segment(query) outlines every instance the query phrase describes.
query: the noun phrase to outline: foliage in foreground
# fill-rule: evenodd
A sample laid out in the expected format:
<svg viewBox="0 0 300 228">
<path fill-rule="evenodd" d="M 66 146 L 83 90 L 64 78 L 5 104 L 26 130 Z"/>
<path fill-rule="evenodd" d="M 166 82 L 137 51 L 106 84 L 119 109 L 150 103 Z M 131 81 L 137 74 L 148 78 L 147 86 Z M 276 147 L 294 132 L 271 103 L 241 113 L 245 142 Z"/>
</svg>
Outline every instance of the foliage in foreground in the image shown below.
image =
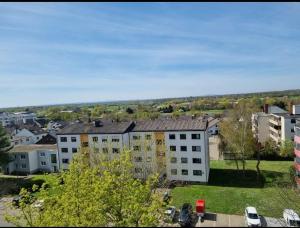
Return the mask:
<svg viewBox="0 0 300 228">
<path fill-rule="evenodd" d="M 56 194 L 49 194 L 49 190 L 43 188 L 39 194 L 44 201 L 43 210 L 36 209 L 30 204 L 21 203 L 21 209 L 22 213 L 18 216 L 7 216 L 7 220 L 17 225 L 36 226 L 139 226 L 157 226 L 162 203 L 158 193 L 155 192 L 155 186 L 157 183 L 157 176 L 151 176 L 143 183 L 133 177 L 130 152 L 123 152 L 120 157 L 110 161 L 106 161 L 102 159 L 95 165 L 91 165 L 90 160 L 83 154 L 78 154 L 69 166 L 69 171 L 64 172 L 62 176 L 63 183 L 58 181 L 51 189 L 56 188 Z M 25 197 L 21 200 L 28 198 L 28 192 L 24 189 L 20 193 Z M 26 221 L 21 225 L 20 221 Z"/>
</svg>

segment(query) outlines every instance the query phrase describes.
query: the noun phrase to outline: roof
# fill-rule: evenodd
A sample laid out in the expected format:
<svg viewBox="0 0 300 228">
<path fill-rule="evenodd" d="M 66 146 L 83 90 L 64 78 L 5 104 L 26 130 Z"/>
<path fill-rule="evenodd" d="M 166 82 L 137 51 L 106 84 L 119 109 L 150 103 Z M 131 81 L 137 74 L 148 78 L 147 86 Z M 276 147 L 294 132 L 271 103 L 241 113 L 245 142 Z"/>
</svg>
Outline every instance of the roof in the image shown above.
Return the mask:
<svg viewBox="0 0 300 228">
<path fill-rule="evenodd" d="M 156 120 L 137 121 L 135 126 L 132 131 L 134 132 L 155 131 L 197 131 L 195 130 L 201 131 L 206 130 L 207 126 L 207 121 L 196 119 L 158 119 Z"/>
<path fill-rule="evenodd" d="M 280 116 L 284 117 L 285 118 L 300 118 L 300 114 L 296 114 L 284 113 L 271 113 L 271 115 Z"/>
<path fill-rule="evenodd" d="M 22 124 L 17 126 L 19 130 L 20 129 L 26 129 L 33 133 L 33 134 L 37 135 L 46 133 L 46 131 L 45 131 L 40 127 L 36 124 Z"/>
<path fill-rule="evenodd" d="M 56 138 L 55 137 L 48 133 L 48 134 L 44 136 L 37 142 L 35 143 L 38 144 L 56 144 L 57 142 Z"/>
<path fill-rule="evenodd" d="M 256 208 L 254 207 L 248 207 L 246 208 L 249 214 L 250 213 L 253 214 L 251 213 L 256 214 L 257 214 Z"/>
<path fill-rule="evenodd" d="M 211 127 L 219 123 L 220 121 L 220 119 L 216 119 L 212 118 L 214 119 L 210 119 L 208 123 L 208 127 Z"/>
<path fill-rule="evenodd" d="M 38 150 L 57 150 L 57 146 L 56 144 L 50 145 L 42 145 L 32 144 L 30 145 L 19 145 L 15 146 L 9 151 L 10 153 L 23 152 L 30 152 Z"/>
<path fill-rule="evenodd" d="M 105 121 L 101 121 L 101 126 L 97 127 L 96 128 L 93 122 L 89 123 L 77 122 L 73 122 L 57 132 L 57 135 L 68 134 L 81 134 L 85 133 L 92 134 L 121 134 L 126 132 L 133 127 L 134 123 L 132 121 L 120 122 Z"/>
</svg>

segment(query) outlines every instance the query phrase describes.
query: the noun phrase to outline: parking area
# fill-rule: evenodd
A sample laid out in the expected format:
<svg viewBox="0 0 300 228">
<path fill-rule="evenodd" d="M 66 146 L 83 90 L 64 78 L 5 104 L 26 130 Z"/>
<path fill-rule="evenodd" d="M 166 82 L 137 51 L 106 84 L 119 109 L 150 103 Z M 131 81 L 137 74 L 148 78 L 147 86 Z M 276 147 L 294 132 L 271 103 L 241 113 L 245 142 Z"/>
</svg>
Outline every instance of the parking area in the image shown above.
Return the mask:
<svg viewBox="0 0 300 228">
<path fill-rule="evenodd" d="M 212 213 L 206 213 L 203 220 L 202 221 L 200 220 L 196 223 L 196 227 L 241 227 L 245 226 L 245 221 L 243 216 L 235 215 L 220 214 L 219 212 L 218 214 Z"/>
</svg>

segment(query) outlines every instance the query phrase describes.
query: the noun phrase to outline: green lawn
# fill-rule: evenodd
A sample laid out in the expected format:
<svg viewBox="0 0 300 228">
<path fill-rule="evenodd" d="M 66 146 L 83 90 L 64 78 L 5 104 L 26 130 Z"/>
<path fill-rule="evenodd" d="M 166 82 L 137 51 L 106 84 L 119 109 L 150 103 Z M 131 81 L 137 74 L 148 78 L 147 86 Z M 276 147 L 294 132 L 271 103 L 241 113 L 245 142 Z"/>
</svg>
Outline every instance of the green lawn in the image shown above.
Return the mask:
<svg viewBox="0 0 300 228">
<path fill-rule="evenodd" d="M 182 187 L 177 187 L 172 190 L 173 203 L 176 207 L 180 207 L 183 203 L 188 202 L 194 205 L 196 199 L 206 199 L 206 210 L 210 212 L 230 214 L 243 214 L 244 208 L 248 205 L 256 207 L 259 213 L 265 216 L 281 217 L 283 208 L 292 208 L 300 213 L 300 197 L 299 192 L 294 191 L 290 187 L 286 187 L 290 181 L 289 173 L 289 169 L 293 162 L 289 161 L 262 161 L 260 168 L 264 177 L 261 182 L 257 182 L 255 169 L 256 161 L 247 161 L 246 169 L 247 170 L 245 179 L 242 174 L 236 170 L 235 163 L 224 161 L 211 161 L 210 179 L 208 185 L 193 185 Z"/>
</svg>

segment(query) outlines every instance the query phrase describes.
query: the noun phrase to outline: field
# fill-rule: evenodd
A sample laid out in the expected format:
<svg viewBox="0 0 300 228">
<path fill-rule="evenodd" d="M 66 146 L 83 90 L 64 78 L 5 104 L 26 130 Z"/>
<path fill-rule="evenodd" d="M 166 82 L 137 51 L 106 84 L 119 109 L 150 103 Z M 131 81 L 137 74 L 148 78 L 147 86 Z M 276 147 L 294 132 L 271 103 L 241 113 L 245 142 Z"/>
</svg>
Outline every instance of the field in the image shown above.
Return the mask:
<svg viewBox="0 0 300 228">
<path fill-rule="evenodd" d="M 236 170 L 235 164 L 224 161 L 211 161 L 210 179 L 208 185 L 193 185 L 182 187 L 177 187 L 172 190 L 172 196 L 173 200 L 172 204 L 179 208 L 183 203 L 188 202 L 194 205 L 196 199 L 206 199 L 206 208 L 207 212 L 243 215 L 246 205 L 255 206 L 261 215 L 273 217 L 281 217 L 283 208 L 293 208 L 300 213 L 300 201 L 299 192 L 287 187 L 290 182 L 289 169 L 293 162 L 288 161 L 262 161 L 260 166 L 263 176 L 263 180 L 258 182 L 256 178 L 256 173 L 255 169 L 256 161 L 247 161 L 246 167 L 247 171 L 244 178 L 242 173 Z"/>
</svg>

